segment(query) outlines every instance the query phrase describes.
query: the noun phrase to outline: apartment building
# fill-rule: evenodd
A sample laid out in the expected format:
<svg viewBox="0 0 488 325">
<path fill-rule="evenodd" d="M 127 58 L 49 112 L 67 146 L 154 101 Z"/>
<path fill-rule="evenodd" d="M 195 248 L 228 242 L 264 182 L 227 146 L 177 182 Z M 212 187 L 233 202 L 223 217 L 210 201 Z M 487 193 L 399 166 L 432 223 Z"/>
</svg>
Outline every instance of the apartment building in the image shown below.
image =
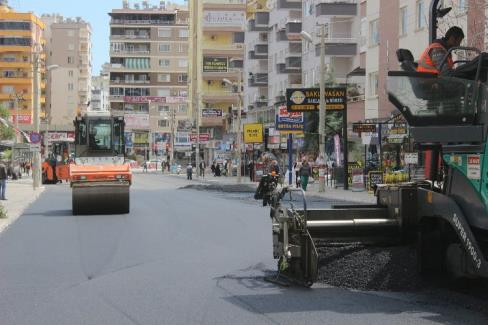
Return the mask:
<svg viewBox="0 0 488 325">
<path fill-rule="evenodd" d="M 109 92 L 110 110 L 113 115 L 124 115 L 126 123 L 126 146 L 129 154 L 135 154 L 150 158 L 157 156 L 166 158 L 167 149 L 176 153 L 174 148 L 169 147 L 178 124 L 186 125 L 190 115 L 187 102 L 188 90 L 188 9 L 183 6 L 168 4 L 162 0 L 157 6 L 145 1 L 130 6 L 128 1 L 123 1 L 123 8 L 110 11 L 110 87 Z"/>
<path fill-rule="evenodd" d="M 242 89 L 243 75 L 244 45 L 244 30 L 246 19 L 246 0 L 203 0 L 197 2 L 196 6 L 192 8 L 192 30 L 198 38 L 198 44 L 193 44 L 192 51 L 196 50 L 196 56 L 193 60 L 191 70 L 194 74 L 197 85 L 191 89 L 191 97 L 195 106 L 200 107 L 200 133 L 208 134 L 210 139 L 205 147 L 204 157 L 207 162 L 211 161 L 219 154 L 224 155 L 226 159 L 231 158 L 233 149 L 236 141 L 237 121 L 238 110 L 244 107 L 239 95 Z"/>
<path fill-rule="evenodd" d="M 245 41 L 246 49 L 246 58 L 244 66 L 244 85 L 245 89 L 244 106 L 247 110 L 247 122 L 256 122 L 264 120 L 263 115 L 267 115 L 269 111 L 274 111 L 269 107 L 268 88 L 269 84 L 268 73 L 268 54 L 269 48 L 268 39 L 270 35 L 268 31 L 269 19 L 270 13 L 265 0 L 248 1 L 247 8 L 247 21 Z"/>
<path fill-rule="evenodd" d="M 45 40 L 42 35 L 44 24 L 38 17 L 31 13 L 22 13 L 16 12 L 8 5 L 7 1 L 3 0 L 0 5 L 0 104 L 10 109 L 13 123 L 17 125 L 23 130 L 33 130 L 33 123 L 34 91 L 33 76 L 34 58 L 39 56 L 39 67 L 41 70 L 41 79 L 44 78 L 45 57 L 42 52 Z M 41 118 L 44 114 L 45 106 L 45 83 L 41 82 L 40 88 L 41 96 Z M 34 51 L 40 54 L 34 56 Z"/>
<path fill-rule="evenodd" d="M 46 65 L 57 67 L 47 72 L 47 116 L 48 129 L 55 131 L 73 131 L 73 120 L 78 112 L 83 113 L 87 111 L 91 95 L 91 71 L 92 67 L 91 38 L 92 33 L 90 24 L 79 17 L 73 18 L 66 18 L 57 14 L 41 15 L 42 20 L 46 26 L 44 34 L 46 39 Z"/>
<path fill-rule="evenodd" d="M 93 76 L 91 84 L 92 85 L 91 92 L 91 101 L 87 111 L 92 112 L 110 112 L 109 91 L 110 78 L 109 69 L 109 65 L 105 64 L 102 68 L 102 70 L 98 76 Z"/>
</svg>

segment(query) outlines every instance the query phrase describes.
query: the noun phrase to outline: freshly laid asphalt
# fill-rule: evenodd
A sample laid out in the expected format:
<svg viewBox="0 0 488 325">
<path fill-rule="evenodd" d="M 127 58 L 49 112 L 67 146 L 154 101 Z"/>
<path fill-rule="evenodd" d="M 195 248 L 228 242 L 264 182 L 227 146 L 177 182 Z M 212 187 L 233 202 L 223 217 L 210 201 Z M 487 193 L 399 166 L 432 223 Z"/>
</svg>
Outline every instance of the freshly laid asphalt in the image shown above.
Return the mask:
<svg viewBox="0 0 488 325">
<path fill-rule="evenodd" d="M 310 289 L 297 287 L 283 288 L 264 281 L 263 275 L 275 270 L 276 263 L 272 257 L 272 243 L 269 210 L 250 200 L 240 200 L 213 192 L 179 188 L 189 183 L 184 179 L 153 174 L 137 174 L 131 192 L 131 214 L 125 215 L 71 216 L 71 189 L 66 185 L 50 185 L 35 203 L 30 206 L 18 220 L 0 235 L 0 324 L 274 324 L 483 324 L 488 322 L 488 316 L 436 297 L 410 293 L 372 292 L 357 291 L 316 284 Z"/>
</svg>

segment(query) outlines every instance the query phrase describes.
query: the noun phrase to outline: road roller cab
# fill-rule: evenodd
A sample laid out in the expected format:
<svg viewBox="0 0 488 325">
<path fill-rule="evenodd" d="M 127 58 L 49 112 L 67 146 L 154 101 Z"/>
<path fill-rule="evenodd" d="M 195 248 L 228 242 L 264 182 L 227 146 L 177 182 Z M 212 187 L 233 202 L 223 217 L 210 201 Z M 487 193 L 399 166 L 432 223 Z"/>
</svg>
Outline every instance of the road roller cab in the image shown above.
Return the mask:
<svg viewBox="0 0 488 325">
<path fill-rule="evenodd" d="M 71 166 L 70 170 L 73 204 L 73 214 L 112 214 L 129 213 L 129 189 L 132 179 L 130 166 L 124 163 L 124 117 L 112 117 L 108 114 L 99 113 L 82 116 L 78 116 L 74 122 L 75 126 L 75 164 Z"/>
</svg>

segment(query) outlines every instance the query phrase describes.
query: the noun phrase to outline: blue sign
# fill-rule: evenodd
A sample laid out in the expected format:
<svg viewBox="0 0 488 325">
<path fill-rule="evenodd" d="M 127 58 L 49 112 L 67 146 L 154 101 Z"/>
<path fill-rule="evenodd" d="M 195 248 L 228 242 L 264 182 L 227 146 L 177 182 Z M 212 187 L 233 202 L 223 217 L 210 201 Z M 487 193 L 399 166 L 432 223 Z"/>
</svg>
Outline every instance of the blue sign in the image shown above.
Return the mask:
<svg viewBox="0 0 488 325">
<path fill-rule="evenodd" d="M 133 147 L 132 134 L 132 132 L 125 132 L 124 135 L 125 141 L 125 145 L 128 149 L 129 148 Z"/>
<path fill-rule="evenodd" d="M 299 112 L 288 112 L 285 105 L 279 108 L 279 113 L 276 117 L 276 130 L 281 131 L 304 131 L 304 118 L 303 113 Z"/>
<path fill-rule="evenodd" d="M 36 144 L 41 142 L 41 136 L 40 134 L 36 132 L 32 132 L 30 135 L 30 139 L 31 143 L 32 143 Z"/>
</svg>

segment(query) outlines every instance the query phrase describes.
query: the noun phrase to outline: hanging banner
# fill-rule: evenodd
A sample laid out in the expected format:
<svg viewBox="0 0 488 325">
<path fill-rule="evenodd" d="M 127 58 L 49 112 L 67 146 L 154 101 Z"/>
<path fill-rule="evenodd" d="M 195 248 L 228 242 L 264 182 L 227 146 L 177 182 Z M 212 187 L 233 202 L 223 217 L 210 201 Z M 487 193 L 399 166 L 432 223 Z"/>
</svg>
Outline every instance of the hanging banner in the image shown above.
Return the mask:
<svg viewBox="0 0 488 325">
<path fill-rule="evenodd" d="M 213 109 L 205 108 L 207 109 L 202 109 L 202 117 L 205 118 L 221 118 L 222 116 L 222 110 L 220 109 Z"/>
<path fill-rule="evenodd" d="M 149 114 L 125 114 L 124 117 L 125 125 L 126 129 L 130 130 L 133 129 L 149 129 Z"/>
<path fill-rule="evenodd" d="M 263 124 L 257 123 L 253 124 L 244 124 L 244 143 L 263 143 Z"/>
<path fill-rule="evenodd" d="M 166 103 L 166 97 L 148 96 L 124 96 L 124 102 L 129 103 L 147 103 L 151 102 L 156 103 Z"/>
<path fill-rule="evenodd" d="M 334 137 L 334 147 L 336 162 L 336 166 L 341 166 L 341 149 L 340 140 L 340 136 L 336 134 Z"/>
<path fill-rule="evenodd" d="M 286 91 L 287 110 L 291 112 L 295 112 L 318 111 L 320 106 L 320 88 L 303 88 L 299 89 L 289 88 Z M 335 88 L 325 87 L 325 96 L 326 110 L 343 110 L 346 106 L 347 101 L 346 88 Z"/>
</svg>

